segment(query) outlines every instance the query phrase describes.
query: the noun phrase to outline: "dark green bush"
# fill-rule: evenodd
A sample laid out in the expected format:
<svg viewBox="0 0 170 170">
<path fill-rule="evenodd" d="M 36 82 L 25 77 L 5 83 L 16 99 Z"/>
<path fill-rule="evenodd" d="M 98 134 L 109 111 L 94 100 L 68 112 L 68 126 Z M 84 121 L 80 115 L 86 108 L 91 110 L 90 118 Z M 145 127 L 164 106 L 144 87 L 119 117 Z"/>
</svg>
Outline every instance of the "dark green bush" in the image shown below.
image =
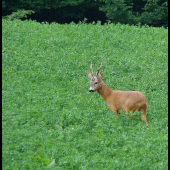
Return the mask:
<svg viewBox="0 0 170 170">
<path fill-rule="evenodd" d="M 59 0 L 54 1 L 50 0 L 42 1 L 38 0 L 34 1 L 28 0 L 24 1 L 22 0 L 18 0 L 14 1 L 4 0 L 2 2 L 3 16 L 11 14 L 11 16 L 7 16 L 8 19 L 19 18 L 25 18 L 26 15 L 34 12 L 29 13 L 32 9 L 37 14 L 34 14 L 30 17 L 40 22 L 44 21 L 51 22 L 58 22 L 60 23 L 67 22 L 67 23 L 72 21 L 77 22 L 87 17 L 87 22 L 91 22 L 95 21 L 96 22 L 99 20 L 103 22 L 103 23 L 109 20 L 114 23 L 131 24 L 135 25 L 139 23 L 143 25 L 155 26 L 158 27 L 163 26 L 168 27 L 168 0 L 138 0 L 140 1 L 134 0 L 99 0 L 63 0 L 59 1 Z M 17 12 L 12 14 L 11 12 Z"/>
<path fill-rule="evenodd" d="M 144 11 L 141 16 L 141 23 L 144 24 L 155 26 L 168 26 L 168 2 L 164 0 L 158 0 L 154 1 L 152 0 L 148 0 L 146 4 L 145 3 Z"/>
<path fill-rule="evenodd" d="M 142 25 L 146 24 L 152 26 L 168 26 L 168 4 L 167 0 L 150 0 L 140 1 L 136 2 L 135 0 L 126 0 L 128 1 L 121 0 L 119 1 L 115 0 L 100 0 L 105 3 L 105 4 L 100 7 L 100 10 L 105 12 L 108 19 L 115 23 L 119 23 L 118 22 L 125 24 L 134 24 L 141 23 Z"/>
<path fill-rule="evenodd" d="M 32 10 L 17 10 L 17 12 L 12 12 L 12 14 L 10 15 L 5 16 L 4 18 L 10 20 L 19 19 L 23 18 L 27 18 L 27 15 L 29 15 L 35 12 Z"/>
</svg>

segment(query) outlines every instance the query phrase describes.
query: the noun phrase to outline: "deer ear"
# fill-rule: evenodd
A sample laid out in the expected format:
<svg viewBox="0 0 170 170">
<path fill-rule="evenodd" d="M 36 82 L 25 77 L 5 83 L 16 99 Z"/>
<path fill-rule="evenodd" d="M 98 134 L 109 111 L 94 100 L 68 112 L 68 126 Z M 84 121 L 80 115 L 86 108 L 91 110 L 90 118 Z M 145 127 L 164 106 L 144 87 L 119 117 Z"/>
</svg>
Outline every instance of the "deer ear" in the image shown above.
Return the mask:
<svg viewBox="0 0 170 170">
<path fill-rule="evenodd" d="M 101 80 L 103 77 L 103 75 L 101 71 L 98 73 L 98 76 Z"/>
<path fill-rule="evenodd" d="M 92 74 L 91 73 L 87 71 L 87 74 L 89 78 L 92 78 Z"/>
</svg>

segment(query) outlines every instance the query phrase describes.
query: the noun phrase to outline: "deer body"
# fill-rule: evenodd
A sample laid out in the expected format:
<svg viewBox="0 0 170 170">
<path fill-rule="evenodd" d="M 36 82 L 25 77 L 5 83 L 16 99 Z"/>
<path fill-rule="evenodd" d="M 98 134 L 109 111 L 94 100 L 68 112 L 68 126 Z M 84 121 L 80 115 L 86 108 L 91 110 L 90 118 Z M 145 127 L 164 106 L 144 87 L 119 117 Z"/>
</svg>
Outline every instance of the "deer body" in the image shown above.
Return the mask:
<svg viewBox="0 0 170 170">
<path fill-rule="evenodd" d="M 99 73 L 99 71 L 102 65 L 99 68 L 96 76 L 94 76 L 94 74 L 92 70 L 92 62 L 91 65 L 91 73 L 87 72 L 88 75 L 91 79 L 89 92 L 92 92 L 97 91 L 102 97 L 105 101 L 110 111 L 112 111 L 116 112 L 114 116 L 117 117 L 119 110 L 123 109 L 126 113 L 129 111 L 135 112 L 133 111 L 137 110 L 142 112 L 141 116 L 141 120 L 146 122 L 146 127 L 148 128 L 147 120 L 146 119 L 147 101 L 146 97 L 140 92 L 138 91 L 127 91 L 113 90 L 108 87 L 102 80 L 102 76 L 103 77 L 101 70 Z"/>
</svg>

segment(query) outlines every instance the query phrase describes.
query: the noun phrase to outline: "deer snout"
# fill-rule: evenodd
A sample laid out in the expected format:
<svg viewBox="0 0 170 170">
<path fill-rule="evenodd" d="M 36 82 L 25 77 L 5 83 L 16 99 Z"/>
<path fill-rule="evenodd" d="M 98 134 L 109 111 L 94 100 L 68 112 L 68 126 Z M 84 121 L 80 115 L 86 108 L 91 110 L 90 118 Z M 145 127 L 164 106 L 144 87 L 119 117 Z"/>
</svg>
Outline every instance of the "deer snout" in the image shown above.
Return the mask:
<svg viewBox="0 0 170 170">
<path fill-rule="evenodd" d="M 91 92 L 95 92 L 93 91 L 95 90 L 89 89 L 90 94 Z"/>
</svg>

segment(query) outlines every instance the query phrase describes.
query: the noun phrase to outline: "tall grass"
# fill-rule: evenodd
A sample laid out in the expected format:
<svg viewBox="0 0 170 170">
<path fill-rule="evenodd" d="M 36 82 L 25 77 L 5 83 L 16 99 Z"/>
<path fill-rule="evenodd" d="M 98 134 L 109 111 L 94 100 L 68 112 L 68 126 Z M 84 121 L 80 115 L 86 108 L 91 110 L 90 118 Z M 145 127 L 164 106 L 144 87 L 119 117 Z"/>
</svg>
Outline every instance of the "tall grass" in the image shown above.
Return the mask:
<svg viewBox="0 0 170 170">
<path fill-rule="evenodd" d="M 94 24 L 69 24 L 62 25 L 54 23 L 42 25 L 33 21 L 24 21 L 16 20 L 12 21 L 2 20 L 2 131 L 2 166 L 3 170 L 14 169 L 100 169 L 156 170 L 160 169 L 164 170 L 168 168 L 168 106 L 167 93 L 168 62 L 167 29 L 162 28 L 130 26 L 117 24 L 101 25 L 100 23 Z M 137 114 L 133 120 L 129 119 L 125 114 L 120 114 L 117 119 L 113 117 L 114 113 L 109 111 L 104 101 L 98 93 L 89 94 L 88 90 L 91 82 L 85 72 L 90 69 L 91 60 L 94 64 L 94 70 L 98 68 L 102 62 L 103 81 L 111 88 L 117 90 L 134 90 L 141 91 L 146 97 L 148 101 L 147 120 L 150 127 L 147 131 L 145 125 Z"/>
</svg>

